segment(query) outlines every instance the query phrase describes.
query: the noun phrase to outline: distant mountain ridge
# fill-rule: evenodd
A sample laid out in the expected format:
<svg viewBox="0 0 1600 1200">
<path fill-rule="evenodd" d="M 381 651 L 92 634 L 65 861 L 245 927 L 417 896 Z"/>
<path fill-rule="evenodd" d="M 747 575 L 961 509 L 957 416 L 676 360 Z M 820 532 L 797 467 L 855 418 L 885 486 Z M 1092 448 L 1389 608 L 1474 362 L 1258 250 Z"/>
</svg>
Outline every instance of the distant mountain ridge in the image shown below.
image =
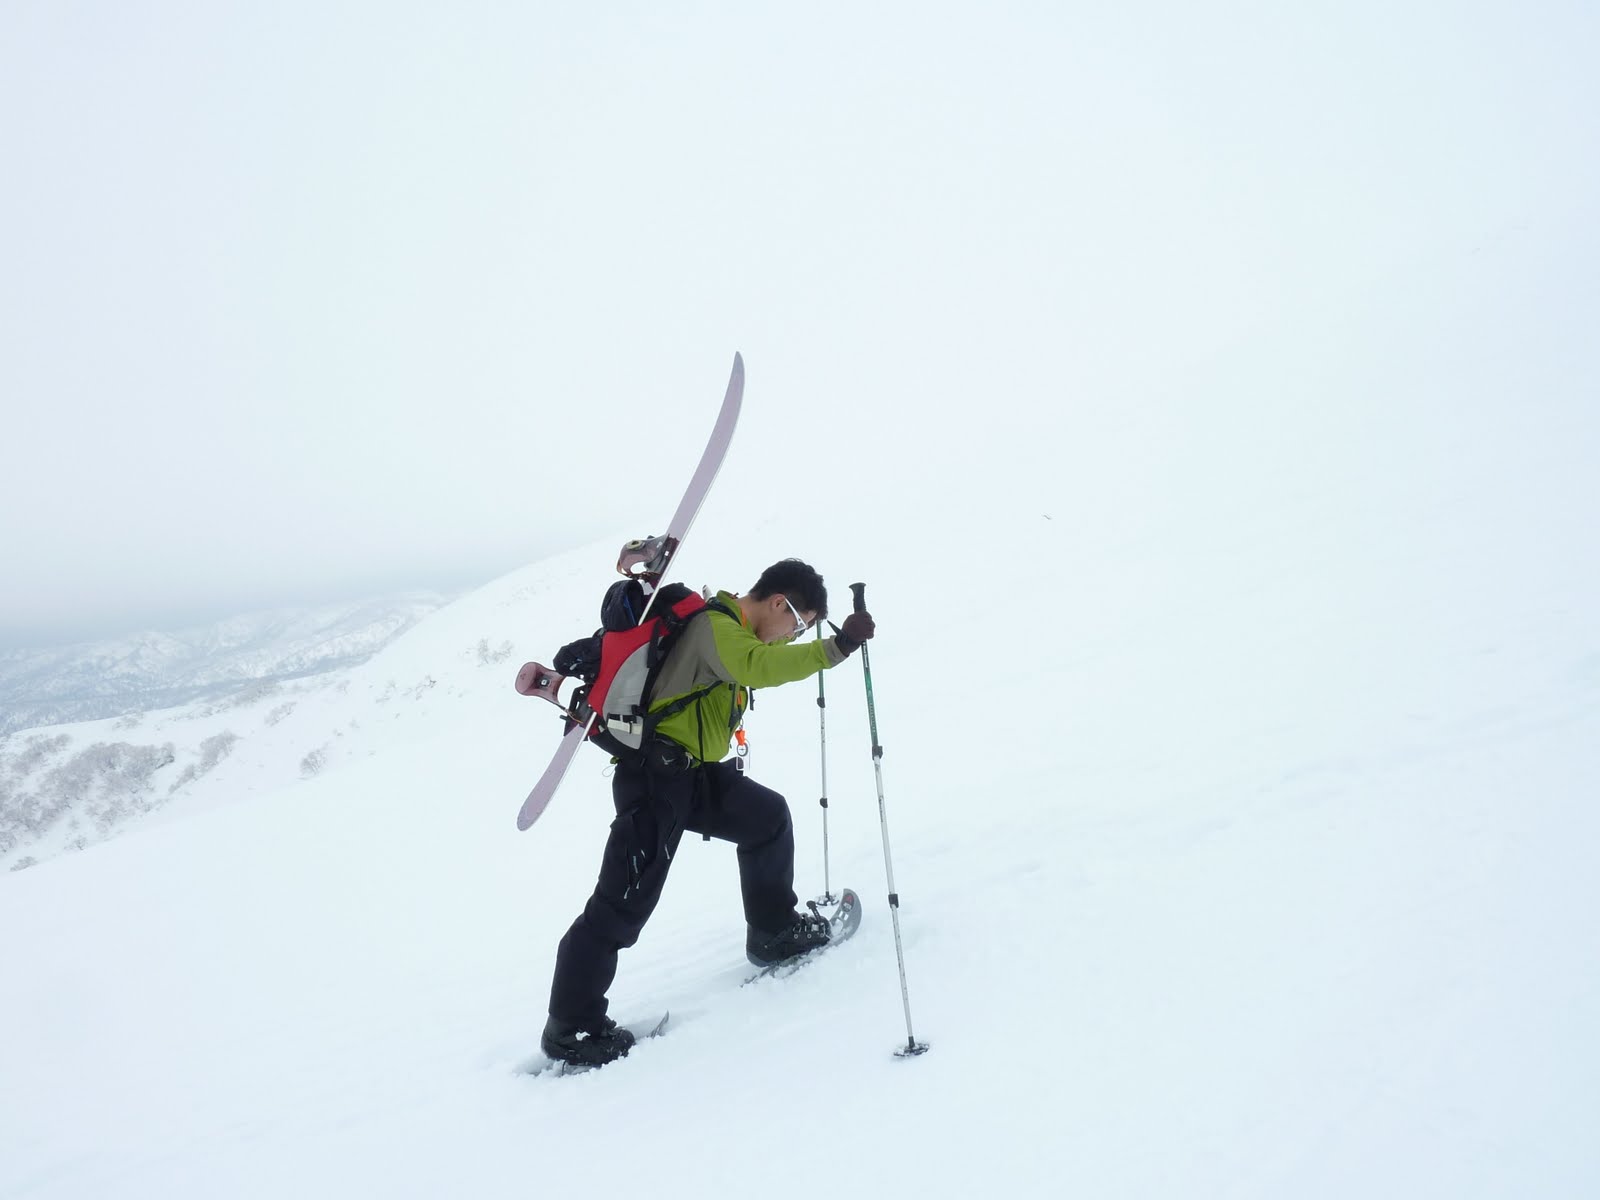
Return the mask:
<svg viewBox="0 0 1600 1200">
<path fill-rule="evenodd" d="M 319 774 L 361 752 L 363 726 L 409 737 L 426 727 L 439 694 L 439 672 L 467 672 L 477 695 L 498 693 L 476 682 L 480 671 L 502 672 L 514 649 L 507 639 L 494 646 L 482 636 L 442 650 L 425 635 L 420 656 L 410 658 L 402 649 L 412 636 L 464 602 L 427 591 L 369 601 L 241 616 L 211 626 L 8 657 L 4 687 L 18 690 L 29 677 L 57 689 L 61 705 L 117 706 L 111 713 L 47 726 L 31 725 L 0 737 L 0 869 L 17 870 L 115 836 L 137 821 L 184 798 L 203 805 L 220 797 L 230 800 Z M 35 713 L 52 701 L 28 700 Z"/>
<path fill-rule="evenodd" d="M 159 709 L 232 694 L 253 683 L 273 683 L 337 670 L 363 662 L 393 639 L 452 598 L 430 591 L 412 591 L 392 596 L 306 608 L 268 610 L 178 631 L 141 633 L 120 638 L 55 647 L 0 652 L 0 736 L 27 729 L 106 718 Z"/>
</svg>

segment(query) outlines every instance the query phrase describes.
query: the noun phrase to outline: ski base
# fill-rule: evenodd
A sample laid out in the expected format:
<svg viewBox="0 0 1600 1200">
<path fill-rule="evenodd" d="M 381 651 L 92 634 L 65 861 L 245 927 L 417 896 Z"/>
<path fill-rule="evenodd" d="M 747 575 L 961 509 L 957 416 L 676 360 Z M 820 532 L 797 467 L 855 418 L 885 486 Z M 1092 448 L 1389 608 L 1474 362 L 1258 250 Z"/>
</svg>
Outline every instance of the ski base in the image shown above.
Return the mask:
<svg viewBox="0 0 1600 1200">
<path fill-rule="evenodd" d="M 579 748 L 586 742 L 587 728 L 581 725 L 573 725 L 568 728 L 550 763 L 523 803 L 517 818 L 517 828 L 524 831 L 531 826 L 548 805 L 571 765 Z"/>
<path fill-rule="evenodd" d="M 736 353 L 722 404 L 699 461 L 664 534 L 633 540 L 624 545 L 617 564 L 618 573 L 647 585 L 653 603 L 657 586 L 670 567 L 719 471 L 735 430 L 742 405 L 745 372 L 742 356 Z M 541 778 L 527 796 L 518 813 L 517 828 L 524 831 L 531 827 L 548 805 L 565 776 L 592 723 L 593 715 L 575 698 L 564 706 L 556 695 L 565 679 L 549 668 L 535 662 L 525 664 L 517 676 L 517 690 L 524 695 L 539 696 L 565 709 L 570 726 Z"/>
</svg>

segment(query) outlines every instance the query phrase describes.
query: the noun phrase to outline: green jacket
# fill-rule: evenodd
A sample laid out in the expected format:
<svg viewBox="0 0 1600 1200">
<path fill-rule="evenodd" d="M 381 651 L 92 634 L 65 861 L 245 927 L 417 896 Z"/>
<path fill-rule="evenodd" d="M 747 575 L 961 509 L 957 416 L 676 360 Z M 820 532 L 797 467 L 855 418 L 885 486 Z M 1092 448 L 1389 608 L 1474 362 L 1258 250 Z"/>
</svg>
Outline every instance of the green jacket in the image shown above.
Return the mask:
<svg viewBox="0 0 1600 1200">
<path fill-rule="evenodd" d="M 801 681 L 846 659 L 834 637 L 768 644 L 761 642 L 744 621 L 736 595 L 721 591 L 717 596 L 736 616 L 709 609 L 692 617 L 663 665 L 649 701 L 652 712 L 664 708 L 676 700 L 706 687 L 712 689 L 682 711 L 663 719 L 655 732 L 679 744 L 699 761 L 720 761 L 728 752 L 730 740 L 748 704 L 749 690 Z"/>
</svg>

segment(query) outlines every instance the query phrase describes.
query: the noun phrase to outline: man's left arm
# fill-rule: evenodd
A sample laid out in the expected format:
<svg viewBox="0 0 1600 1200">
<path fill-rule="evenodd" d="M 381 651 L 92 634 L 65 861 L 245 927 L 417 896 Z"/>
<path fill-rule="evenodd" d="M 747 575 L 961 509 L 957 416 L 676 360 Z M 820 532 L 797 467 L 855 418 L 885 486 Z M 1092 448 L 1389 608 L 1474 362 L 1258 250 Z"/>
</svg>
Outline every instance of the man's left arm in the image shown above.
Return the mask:
<svg viewBox="0 0 1600 1200">
<path fill-rule="evenodd" d="M 844 660 L 846 653 L 837 646 L 835 638 L 788 643 L 763 643 L 748 630 L 730 620 L 716 621 L 715 645 L 726 671 L 733 681 L 751 688 L 766 688 L 803 680 Z"/>
</svg>

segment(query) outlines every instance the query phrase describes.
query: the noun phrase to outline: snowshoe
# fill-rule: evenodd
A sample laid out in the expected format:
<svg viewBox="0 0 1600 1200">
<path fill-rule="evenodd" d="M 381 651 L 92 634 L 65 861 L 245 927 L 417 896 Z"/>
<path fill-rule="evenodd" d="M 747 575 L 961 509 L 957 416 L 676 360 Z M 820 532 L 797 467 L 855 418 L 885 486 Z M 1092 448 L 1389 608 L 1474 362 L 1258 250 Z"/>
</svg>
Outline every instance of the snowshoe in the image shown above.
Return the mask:
<svg viewBox="0 0 1600 1200">
<path fill-rule="evenodd" d="M 808 901 L 809 913 L 795 913 L 791 922 L 785 928 L 773 933 L 765 933 L 748 927 L 746 953 L 750 963 L 758 967 L 770 967 L 809 953 L 826 945 L 831 940 L 832 932 L 828 919 L 821 914 L 815 901 Z"/>
<path fill-rule="evenodd" d="M 579 1068 L 602 1066 L 626 1055 L 635 1043 L 636 1036 L 607 1016 L 597 1024 L 588 1028 L 560 1021 L 552 1016 L 547 1022 L 541 1038 L 541 1049 L 551 1060 Z"/>
</svg>

